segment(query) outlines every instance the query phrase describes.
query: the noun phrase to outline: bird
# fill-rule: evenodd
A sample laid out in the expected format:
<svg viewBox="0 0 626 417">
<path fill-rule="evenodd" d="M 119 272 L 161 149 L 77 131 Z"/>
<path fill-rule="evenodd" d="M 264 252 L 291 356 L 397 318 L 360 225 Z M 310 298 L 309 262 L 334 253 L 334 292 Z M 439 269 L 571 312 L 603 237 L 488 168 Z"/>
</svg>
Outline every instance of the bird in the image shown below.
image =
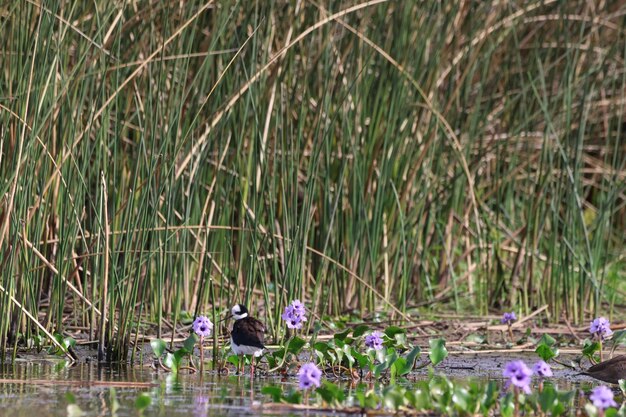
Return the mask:
<svg viewBox="0 0 626 417">
<path fill-rule="evenodd" d="M 266 330 L 264 324 L 259 320 L 253 317 L 249 316 L 248 310 L 244 304 L 237 304 L 231 308 L 231 315 L 235 320 L 230 336 L 231 346 L 232 351 L 237 355 L 251 355 L 251 375 L 254 375 L 254 358 L 261 356 L 265 348 L 264 343 L 264 335 Z M 242 357 L 241 363 L 243 372 L 244 361 Z"/>
<path fill-rule="evenodd" d="M 599 380 L 613 384 L 618 384 L 620 379 L 626 379 L 626 355 L 620 355 L 608 360 L 604 361 L 592 366 L 585 371 L 581 372 L 581 374 L 587 375 Z"/>
</svg>

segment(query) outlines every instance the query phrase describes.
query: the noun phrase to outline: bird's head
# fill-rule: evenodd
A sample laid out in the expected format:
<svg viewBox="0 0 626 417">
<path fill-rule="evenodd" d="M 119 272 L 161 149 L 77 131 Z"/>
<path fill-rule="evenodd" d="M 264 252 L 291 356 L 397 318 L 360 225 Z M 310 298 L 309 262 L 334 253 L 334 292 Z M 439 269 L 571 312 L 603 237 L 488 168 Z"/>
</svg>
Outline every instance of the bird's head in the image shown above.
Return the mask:
<svg viewBox="0 0 626 417">
<path fill-rule="evenodd" d="M 239 320 L 248 317 L 248 311 L 246 307 L 242 304 L 236 304 L 236 305 L 232 307 L 231 312 L 232 316 L 235 320 Z"/>
</svg>

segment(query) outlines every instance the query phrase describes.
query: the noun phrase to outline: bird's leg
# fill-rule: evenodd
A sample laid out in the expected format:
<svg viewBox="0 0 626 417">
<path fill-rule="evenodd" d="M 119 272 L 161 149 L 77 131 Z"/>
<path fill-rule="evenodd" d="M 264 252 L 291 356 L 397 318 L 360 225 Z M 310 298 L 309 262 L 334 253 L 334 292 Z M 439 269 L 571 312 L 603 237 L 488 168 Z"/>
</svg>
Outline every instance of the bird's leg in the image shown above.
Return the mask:
<svg viewBox="0 0 626 417">
<path fill-rule="evenodd" d="M 251 358 L 250 363 L 250 367 L 251 377 L 254 377 L 254 355 L 252 355 Z"/>
</svg>

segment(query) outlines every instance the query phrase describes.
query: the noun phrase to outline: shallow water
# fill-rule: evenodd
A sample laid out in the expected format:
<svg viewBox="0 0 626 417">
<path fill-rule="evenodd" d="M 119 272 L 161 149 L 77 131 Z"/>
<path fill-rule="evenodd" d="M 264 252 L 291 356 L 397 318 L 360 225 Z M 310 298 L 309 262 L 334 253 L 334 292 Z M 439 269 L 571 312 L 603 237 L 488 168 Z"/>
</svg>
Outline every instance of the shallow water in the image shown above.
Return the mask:
<svg viewBox="0 0 626 417">
<path fill-rule="evenodd" d="M 269 397 L 261 394 L 261 388 L 267 384 L 282 385 L 286 388 L 295 385 L 295 377 L 284 380 L 279 377 L 256 376 L 253 381 L 249 376 L 221 376 L 207 372 L 201 377 L 196 374 L 181 374 L 176 378 L 171 374 L 156 371 L 148 367 L 99 367 L 95 364 L 85 363 L 63 368 L 63 362 L 40 361 L 18 362 L 0 367 L 0 380 L 12 379 L 16 383 L 0 382 L 0 416 L 31 417 L 47 417 L 68 416 L 66 394 L 71 393 L 75 398 L 76 404 L 89 416 L 111 415 L 111 387 L 115 388 L 116 398 L 120 406 L 115 416 L 138 416 L 134 404 L 138 395 L 143 392 L 150 394 L 153 403 L 143 412 L 147 416 L 216 416 L 277 415 L 258 409 L 263 401 L 269 401 Z M 122 386 L 128 383 L 154 384 L 150 386 Z"/>
<path fill-rule="evenodd" d="M 297 378 L 293 375 L 283 378 L 276 376 L 258 376 L 251 380 L 249 376 L 224 376 L 208 373 L 201 377 L 197 374 L 181 373 L 177 378 L 149 367 L 113 366 L 99 367 L 93 363 L 81 363 L 71 367 L 64 366 L 64 361 L 37 359 L 19 360 L 13 364 L 6 364 L 0 367 L 0 379 L 13 381 L 0 383 L 0 416 L 33 417 L 68 416 L 66 394 L 70 393 L 75 397 L 76 403 L 88 416 L 111 416 L 111 387 L 115 387 L 116 397 L 120 405 L 116 415 L 120 417 L 138 415 L 133 403 L 141 392 L 148 393 L 153 401 L 143 414 L 147 416 L 253 416 L 292 415 L 261 410 L 262 403 L 271 400 L 261 393 L 261 388 L 269 384 L 280 385 L 286 390 L 296 386 Z M 536 356 L 466 355 L 451 355 L 435 371 L 454 379 L 476 378 L 480 380 L 501 379 L 502 365 L 512 359 L 523 358 L 531 365 Z M 555 367 L 554 383 L 561 389 L 583 388 L 587 389 L 593 384 L 591 380 L 566 368 Z M 413 381 L 428 378 L 428 370 L 420 369 L 397 383 L 410 387 Z M 346 389 L 348 396 L 357 389 L 346 381 L 332 381 L 340 384 Z M 308 412 L 309 416 L 324 415 Z"/>
</svg>

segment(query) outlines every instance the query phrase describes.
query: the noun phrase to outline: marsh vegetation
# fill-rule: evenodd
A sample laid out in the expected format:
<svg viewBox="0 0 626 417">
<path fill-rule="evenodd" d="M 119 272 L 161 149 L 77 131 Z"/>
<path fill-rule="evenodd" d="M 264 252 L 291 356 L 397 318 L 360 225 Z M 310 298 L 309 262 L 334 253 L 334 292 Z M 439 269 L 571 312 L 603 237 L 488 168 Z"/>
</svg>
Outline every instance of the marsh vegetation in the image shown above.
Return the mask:
<svg viewBox="0 0 626 417">
<path fill-rule="evenodd" d="M 448 317 L 481 317 L 481 328 L 493 326 L 505 310 L 530 321 L 509 329 L 502 323 L 510 345 L 529 341 L 511 331 L 526 330 L 539 341 L 541 328 L 559 340 L 601 353 L 603 339 L 577 339 L 593 319 L 605 315 L 618 331 L 626 303 L 626 7 L 620 1 L 0 1 L 0 359 L 11 362 L 25 351 L 61 352 L 73 361 L 79 359 L 72 343 L 94 348 L 89 354 L 104 362 L 140 363 L 149 341 L 164 340 L 163 356 L 180 349 L 200 314 L 216 325 L 208 340 L 211 346 L 225 347 L 229 327 L 219 322 L 235 303 L 244 303 L 267 326 L 267 343 L 285 351 L 296 335 L 309 344 L 312 336 L 330 337 L 363 324 L 383 333 L 390 326 L 410 331 L 423 327 L 430 337 L 409 334 L 412 347 L 430 349 L 429 340 L 444 339 L 462 328 L 476 336 L 477 328 L 447 325 Z M 281 318 L 292 299 L 303 300 L 310 318 L 295 332 Z M 216 365 L 227 354 L 215 347 L 206 359 Z M 565 327 L 571 339 L 558 339 Z"/>
</svg>

